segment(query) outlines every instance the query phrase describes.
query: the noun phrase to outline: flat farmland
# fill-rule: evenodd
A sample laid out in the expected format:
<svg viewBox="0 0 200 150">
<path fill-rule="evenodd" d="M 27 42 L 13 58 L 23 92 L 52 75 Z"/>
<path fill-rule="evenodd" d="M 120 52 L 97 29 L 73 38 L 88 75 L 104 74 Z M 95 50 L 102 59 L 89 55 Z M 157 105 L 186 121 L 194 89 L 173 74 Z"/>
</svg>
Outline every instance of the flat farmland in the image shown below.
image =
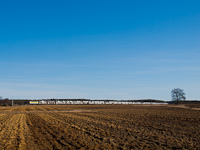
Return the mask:
<svg viewBox="0 0 200 150">
<path fill-rule="evenodd" d="M 40 149 L 44 150 L 49 149 L 200 149 L 200 110 L 195 110 L 191 108 L 167 106 L 118 105 L 40 105 L 36 106 L 24 106 L 4 107 L 0 107 L 0 149 Z"/>
</svg>

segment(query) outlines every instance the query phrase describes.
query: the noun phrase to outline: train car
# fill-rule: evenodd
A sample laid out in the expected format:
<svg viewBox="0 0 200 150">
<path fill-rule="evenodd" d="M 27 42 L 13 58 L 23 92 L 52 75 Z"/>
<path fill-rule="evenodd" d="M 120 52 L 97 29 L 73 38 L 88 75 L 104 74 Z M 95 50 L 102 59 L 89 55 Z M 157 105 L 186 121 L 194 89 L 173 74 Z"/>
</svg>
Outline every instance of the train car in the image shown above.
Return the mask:
<svg viewBox="0 0 200 150">
<path fill-rule="evenodd" d="M 31 100 L 33 101 L 29 101 L 29 104 L 37 104 L 35 105 L 39 104 L 39 101 L 35 100 Z"/>
</svg>

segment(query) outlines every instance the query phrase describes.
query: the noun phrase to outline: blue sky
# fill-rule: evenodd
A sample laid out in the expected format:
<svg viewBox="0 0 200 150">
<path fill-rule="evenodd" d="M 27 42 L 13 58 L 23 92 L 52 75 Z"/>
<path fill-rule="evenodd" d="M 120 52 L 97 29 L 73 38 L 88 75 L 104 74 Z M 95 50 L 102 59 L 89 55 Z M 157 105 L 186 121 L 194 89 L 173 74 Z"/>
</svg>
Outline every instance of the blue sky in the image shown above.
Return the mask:
<svg viewBox="0 0 200 150">
<path fill-rule="evenodd" d="M 19 1 L 9 0 L 0 3 L 0 65 L 1 69 L 0 78 L 0 95 L 6 98 L 27 98 L 31 99 L 38 98 L 78 98 L 101 99 L 144 99 L 148 98 L 166 100 L 171 100 L 170 92 L 174 88 L 179 88 L 184 89 L 187 99 L 200 99 L 199 89 L 200 85 L 200 1 L 196 0 L 158 1 L 111 0 L 107 1 L 78 0 L 72 1 L 53 1 L 49 0 Z"/>
</svg>

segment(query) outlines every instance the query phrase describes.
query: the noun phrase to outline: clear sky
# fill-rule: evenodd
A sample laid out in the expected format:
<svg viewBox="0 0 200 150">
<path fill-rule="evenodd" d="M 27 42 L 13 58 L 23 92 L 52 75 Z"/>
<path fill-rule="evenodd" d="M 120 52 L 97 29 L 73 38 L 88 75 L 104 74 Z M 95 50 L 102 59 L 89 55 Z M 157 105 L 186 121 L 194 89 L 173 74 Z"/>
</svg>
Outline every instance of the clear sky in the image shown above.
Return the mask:
<svg viewBox="0 0 200 150">
<path fill-rule="evenodd" d="M 200 0 L 140 0 L 103 0 L 99 1 L 89 0 L 76 0 L 72 1 L 64 0 L 8 0 L 0 2 L 0 66 L 1 70 L 0 75 L 0 95 L 4 98 L 71 98 L 108 99 L 144 99 L 148 98 L 152 99 L 171 100 L 171 95 L 170 93 L 173 88 L 179 88 L 184 89 L 187 99 L 200 99 Z"/>
</svg>

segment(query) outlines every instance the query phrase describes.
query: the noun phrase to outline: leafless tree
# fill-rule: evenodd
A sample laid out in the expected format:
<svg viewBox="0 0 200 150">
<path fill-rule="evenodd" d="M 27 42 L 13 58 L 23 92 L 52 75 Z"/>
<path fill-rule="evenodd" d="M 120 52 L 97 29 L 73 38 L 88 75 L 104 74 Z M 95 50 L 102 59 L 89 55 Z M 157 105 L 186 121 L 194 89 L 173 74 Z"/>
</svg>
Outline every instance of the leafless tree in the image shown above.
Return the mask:
<svg viewBox="0 0 200 150">
<path fill-rule="evenodd" d="M 179 101 L 185 101 L 186 97 L 185 96 L 184 90 L 179 88 L 174 88 L 171 92 L 172 97 L 172 101 L 176 102 L 178 105 Z"/>
</svg>

